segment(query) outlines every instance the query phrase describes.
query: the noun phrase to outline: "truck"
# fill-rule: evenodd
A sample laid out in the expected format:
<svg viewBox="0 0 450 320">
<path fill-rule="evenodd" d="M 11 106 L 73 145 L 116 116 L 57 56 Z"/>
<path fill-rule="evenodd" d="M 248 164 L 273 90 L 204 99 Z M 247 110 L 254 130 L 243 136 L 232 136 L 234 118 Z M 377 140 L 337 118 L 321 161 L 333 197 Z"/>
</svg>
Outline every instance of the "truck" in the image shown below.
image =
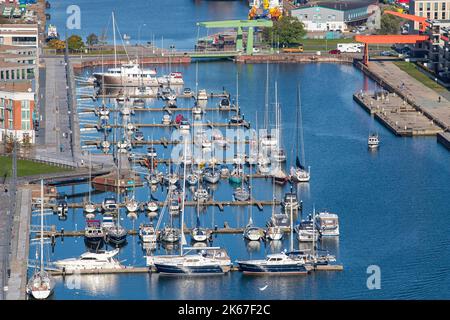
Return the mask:
<svg viewBox="0 0 450 320">
<path fill-rule="evenodd" d="M 285 53 L 301 53 L 305 50 L 304 49 L 302 44 L 300 44 L 300 45 L 296 47 L 292 47 L 282 48 L 282 52 Z"/>
<path fill-rule="evenodd" d="M 343 53 L 360 53 L 362 52 L 363 44 L 357 43 L 338 43 L 337 46 L 337 50 L 338 50 Z"/>
</svg>

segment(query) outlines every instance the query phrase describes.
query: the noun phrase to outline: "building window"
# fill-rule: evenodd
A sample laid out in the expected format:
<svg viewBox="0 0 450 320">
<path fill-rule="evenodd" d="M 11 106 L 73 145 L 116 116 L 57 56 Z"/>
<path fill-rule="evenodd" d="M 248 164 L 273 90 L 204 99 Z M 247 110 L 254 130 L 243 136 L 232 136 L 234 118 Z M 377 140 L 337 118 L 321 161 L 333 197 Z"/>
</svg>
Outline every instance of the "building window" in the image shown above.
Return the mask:
<svg viewBox="0 0 450 320">
<path fill-rule="evenodd" d="M 434 19 L 438 19 L 438 12 L 434 12 Z"/>
<path fill-rule="evenodd" d="M 24 130 L 30 130 L 30 102 L 26 100 L 22 101 L 21 102 L 21 129 Z"/>
<path fill-rule="evenodd" d="M 446 10 L 446 4 L 444 1 L 442 4 L 442 6 L 441 6 L 443 11 Z"/>
<path fill-rule="evenodd" d="M 438 9 L 438 4 L 436 1 L 434 4 L 434 10 L 437 11 Z"/>
<path fill-rule="evenodd" d="M 427 11 L 430 11 L 431 7 L 431 3 L 429 1 L 428 3 L 427 1 L 426 6 Z"/>
<path fill-rule="evenodd" d="M 419 7 L 419 11 L 423 11 L 423 4 L 421 1 L 418 6 Z"/>
<path fill-rule="evenodd" d="M 446 19 L 446 15 L 445 12 L 442 12 L 442 20 L 445 20 Z"/>
<path fill-rule="evenodd" d="M 431 16 L 429 11 L 428 13 L 427 11 L 427 18 L 430 19 L 430 15 Z"/>
</svg>

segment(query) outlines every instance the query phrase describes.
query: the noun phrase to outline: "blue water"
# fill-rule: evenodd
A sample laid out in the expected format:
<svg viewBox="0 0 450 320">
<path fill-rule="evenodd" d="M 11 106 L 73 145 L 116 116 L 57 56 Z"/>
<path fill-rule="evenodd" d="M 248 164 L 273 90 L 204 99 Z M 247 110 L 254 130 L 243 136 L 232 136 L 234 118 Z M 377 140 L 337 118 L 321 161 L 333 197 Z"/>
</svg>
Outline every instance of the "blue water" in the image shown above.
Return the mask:
<svg viewBox="0 0 450 320">
<path fill-rule="evenodd" d="M 277 81 L 282 114 L 283 144 L 288 153 L 288 166 L 293 159 L 290 151 L 295 148 L 295 126 L 296 86 L 299 81 L 301 86 L 306 163 L 311 166 L 312 178 L 310 184 L 299 187 L 299 196 L 304 202 L 305 212 L 310 213 L 314 205 L 317 210 L 326 209 L 339 214 L 341 233 L 339 239 L 322 240 L 321 247 L 330 251 L 344 267 L 344 272 L 317 272 L 304 277 L 250 277 L 234 272 L 225 276 L 202 278 L 169 278 L 157 275 L 116 275 L 82 276 L 79 288 L 72 290 L 72 280 L 58 278 L 54 299 L 417 299 L 450 298 L 450 281 L 447 270 L 449 264 L 450 235 L 448 231 L 450 199 L 450 153 L 432 138 L 398 138 L 373 119 L 352 100 L 352 94 L 362 89 L 374 90 L 377 86 L 352 66 L 329 64 L 280 64 L 269 66 L 271 89 L 271 109 L 274 101 L 274 82 Z M 239 72 L 239 101 L 246 119 L 261 126 L 264 117 L 265 65 L 236 65 L 230 62 L 199 63 L 199 87 L 215 92 L 221 91 L 223 86 L 234 95 L 236 91 L 236 73 Z M 213 240 L 213 245 L 226 247 L 232 260 L 263 257 L 267 253 L 280 251 L 289 246 L 287 240 L 277 245 L 262 242 L 256 246 L 250 245 L 243 240 L 241 235 L 221 235 Z M 246 13 L 245 2 L 230 2 L 230 13 L 218 13 L 211 9 L 219 2 L 198 1 L 175 1 L 186 8 L 183 17 L 174 22 L 189 26 L 191 19 L 210 20 L 212 14 L 225 18 Z M 201 213 L 201 222 L 205 227 L 222 226 L 226 220 L 232 227 L 243 226 L 249 221 L 250 209 L 225 207 L 224 213 L 213 207 Z M 48 251 L 51 260 L 77 256 L 85 251 L 83 239 L 65 238 L 63 244 L 59 238 L 54 252 Z M 128 237 L 128 244 L 120 251 L 120 259 L 127 265 L 144 266 L 143 252 L 137 238 Z M 71 230 L 84 228 L 84 217 L 81 210 L 72 210 L 66 222 L 58 221 L 57 216 L 46 216 L 46 223 Z M 378 265 L 381 271 L 381 290 L 369 290 L 365 284 L 369 275 L 365 272 L 370 265 Z M 255 180 L 253 196 L 258 199 L 272 199 L 271 181 Z M 170 66 L 184 73 L 186 87 L 195 88 L 195 65 Z M 110 1 L 90 2 L 78 1 L 88 11 L 94 8 L 105 13 L 100 19 L 108 20 Z M 221 181 L 214 193 L 214 199 L 231 200 L 232 189 L 226 181 Z M 367 151 L 367 137 L 370 131 L 378 131 L 382 142 L 378 152 Z M 267 207 L 260 213 L 256 207 L 251 210 L 254 223 L 263 227 L 271 213 L 271 208 Z M 160 122 L 163 113 L 152 112 L 133 116 L 139 122 Z M 184 42 L 182 34 L 190 35 L 186 41 L 193 44 L 192 31 L 180 30 L 165 25 L 160 29 L 167 33 L 180 33 L 179 41 Z M 156 139 L 170 132 L 164 129 L 144 129 L 145 135 Z M 67 194 L 88 190 L 85 185 L 63 187 L 58 190 Z M 216 121 L 226 121 L 228 114 L 209 112 L 205 118 Z M 195 224 L 195 210 L 189 207 L 186 211 L 186 225 Z M 148 187 L 136 189 L 137 197 L 143 202 L 149 195 Z M 280 198 L 290 187 L 275 187 L 275 197 Z M 122 223 L 128 228 L 133 228 L 133 222 L 122 212 Z M 169 66 L 157 66 L 159 75 L 169 71 Z M 157 146 L 159 155 L 168 157 L 169 151 Z M 106 194 L 93 195 L 94 202 L 101 202 Z M 88 20 L 90 29 L 102 22 Z M 162 200 L 164 193 L 161 189 L 153 194 Z M 160 101 L 147 101 L 151 106 L 162 106 Z M 134 1 L 136 7 L 152 1 Z M 134 226 L 144 221 L 145 217 L 141 214 Z M 121 22 L 121 28 L 137 29 Z M 68 201 L 81 202 L 83 198 L 72 198 Z M 174 3 L 167 1 L 166 7 L 174 8 Z M 81 116 L 81 123 L 92 118 Z M 188 101 L 179 102 L 183 106 L 191 105 Z M 161 246 L 156 253 L 167 252 Z M 124 1 L 116 1 L 116 6 L 123 5 Z M 163 10 L 160 15 L 166 15 L 169 10 Z M 99 134 L 85 134 L 85 138 Z M 33 246 L 29 256 L 34 257 Z M 100 9 L 103 2 L 107 8 Z M 86 75 L 94 70 L 85 70 Z M 268 285 L 265 291 L 259 289 Z"/>
<path fill-rule="evenodd" d="M 58 0 L 50 1 L 52 8 L 47 12 L 52 16 L 48 23 L 56 25 L 60 34 L 64 36 L 66 32 L 66 21 L 69 16 L 66 11 L 70 5 L 78 5 L 81 11 L 81 29 L 67 30 L 67 34 L 78 34 L 85 39 L 89 34 L 94 33 L 98 35 L 106 34 L 109 40 L 112 40 L 111 14 L 114 10 L 119 30 L 122 35 L 126 34 L 130 36 L 132 44 L 140 39 L 143 43 L 154 40 L 157 46 L 167 48 L 173 44 L 178 49 L 192 49 L 198 36 L 202 37 L 209 33 L 206 29 L 197 27 L 195 23 L 203 21 L 237 19 L 246 19 L 249 7 L 247 1 L 220 1 L 194 0 L 137 0 L 132 2 L 124 0 L 99 0 L 95 1 L 85 0 Z"/>
</svg>

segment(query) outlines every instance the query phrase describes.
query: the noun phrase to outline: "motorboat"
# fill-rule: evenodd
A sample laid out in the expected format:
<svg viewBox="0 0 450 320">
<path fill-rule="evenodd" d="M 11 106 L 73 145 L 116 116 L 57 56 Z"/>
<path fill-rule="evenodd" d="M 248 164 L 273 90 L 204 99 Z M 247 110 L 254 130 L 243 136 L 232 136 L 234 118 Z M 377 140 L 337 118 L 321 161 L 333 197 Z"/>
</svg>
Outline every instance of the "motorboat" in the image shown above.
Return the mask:
<svg viewBox="0 0 450 320">
<path fill-rule="evenodd" d="M 305 265 L 305 261 L 300 259 L 294 259 L 284 253 L 280 253 L 278 254 L 271 254 L 266 257 L 266 259 L 258 260 L 237 261 L 240 270 L 245 274 L 292 274 L 303 275 L 309 273 Z"/>
<path fill-rule="evenodd" d="M 112 215 L 108 214 L 104 214 L 102 220 L 102 224 L 101 226 L 104 232 L 106 233 L 107 231 L 115 226 L 114 219 Z"/>
<path fill-rule="evenodd" d="M 174 243 L 179 241 L 180 239 L 180 230 L 172 227 L 166 226 L 161 230 L 160 238 L 162 242 Z"/>
<path fill-rule="evenodd" d="M 88 202 L 84 204 L 84 212 L 87 214 L 93 214 L 95 213 L 97 209 L 95 205 L 91 202 Z"/>
<path fill-rule="evenodd" d="M 66 201 L 62 200 L 63 201 L 58 201 L 57 206 L 57 213 L 59 217 L 63 217 L 67 215 L 68 209 L 68 203 Z"/>
<path fill-rule="evenodd" d="M 144 108 L 145 106 L 145 100 L 141 98 L 137 98 L 133 100 L 133 106 L 137 108 Z"/>
<path fill-rule="evenodd" d="M 160 85 L 169 85 L 167 86 L 174 85 L 183 85 L 184 83 L 183 77 L 181 72 L 171 72 L 170 74 L 162 76 L 157 78 L 159 86 Z"/>
<path fill-rule="evenodd" d="M 107 242 L 116 246 L 120 246 L 126 243 L 127 231 L 125 228 L 116 223 L 117 224 L 113 227 L 108 229 L 106 233 L 106 238 Z"/>
<path fill-rule="evenodd" d="M 108 212 L 112 211 L 116 211 L 118 209 L 118 205 L 116 199 L 112 197 L 107 197 L 109 198 L 105 198 L 102 203 L 102 207 L 103 211 Z"/>
<path fill-rule="evenodd" d="M 170 256 L 154 257 L 153 263 L 158 273 L 165 274 L 188 275 L 213 275 L 211 274 L 220 275 L 229 272 L 231 268 L 231 260 L 225 250 L 219 248 L 209 247 L 198 248 L 194 247 L 185 249 L 190 250 L 201 250 L 201 252 L 196 254 L 187 254 L 179 256 Z"/>
<path fill-rule="evenodd" d="M 142 131 L 135 131 L 133 135 L 134 139 L 137 141 L 143 141 L 144 139 L 144 135 Z"/>
<path fill-rule="evenodd" d="M 197 175 L 192 173 L 186 176 L 186 183 L 189 185 L 194 186 L 198 184 L 199 179 Z"/>
<path fill-rule="evenodd" d="M 244 117 L 239 114 L 238 114 L 231 116 L 229 120 L 229 124 L 232 125 L 237 125 L 244 124 L 245 122 Z"/>
<path fill-rule="evenodd" d="M 158 81 L 156 77 L 156 69 L 142 69 L 140 65 L 137 60 L 133 60 L 114 68 L 110 68 L 105 72 L 99 72 L 92 74 L 99 83 L 104 86 L 137 86 L 141 85 L 148 86 L 153 86 L 155 87 L 159 85 Z"/>
<path fill-rule="evenodd" d="M 150 200 L 152 201 L 147 202 L 147 210 L 151 212 L 157 212 L 159 209 L 158 203 L 156 201 Z"/>
<path fill-rule="evenodd" d="M 370 149 L 374 149 L 379 147 L 380 140 L 379 139 L 378 134 L 372 133 L 374 134 L 370 134 L 368 138 L 368 146 Z"/>
<path fill-rule="evenodd" d="M 180 201 L 177 199 L 173 199 L 170 201 L 169 208 L 169 214 L 174 215 L 178 215 L 180 211 Z"/>
<path fill-rule="evenodd" d="M 233 198 L 234 196 L 235 201 L 248 201 L 250 198 L 250 192 L 244 187 L 239 187 L 235 189 L 233 193 Z"/>
<path fill-rule="evenodd" d="M 316 242 L 318 241 L 320 237 L 320 233 L 319 231 L 310 217 L 310 219 L 301 221 L 299 225 L 295 226 L 294 229 L 297 234 L 298 241 L 301 242 Z"/>
<path fill-rule="evenodd" d="M 190 129 L 190 125 L 188 121 L 186 120 L 182 120 L 179 125 L 179 129 L 183 131 L 189 131 Z"/>
<path fill-rule="evenodd" d="M 142 243 L 156 243 L 157 241 L 157 233 L 153 225 L 154 224 L 141 224 L 139 227 L 139 236 Z"/>
<path fill-rule="evenodd" d="M 339 236 L 339 222 L 338 215 L 333 213 L 325 212 L 321 212 L 314 216 L 316 217 L 315 218 L 316 224 L 320 232 L 323 237 L 338 236 Z"/>
<path fill-rule="evenodd" d="M 172 119 L 170 115 L 166 114 L 164 116 L 163 114 L 162 123 L 162 124 L 166 125 L 170 125 L 172 123 Z"/>
<path fill-rule="evenodd" d="M 219 102 L 218 104 L 219 108 L 223 109 L 227 109 L 231 108 L 231 104 L 229 98 L 222 98 Z"/>
<path fill-rule="evenodd" d="M 98 247 L 103 242 L 105 238 L 105 234 L 103 229 L 99 220 L 86 220 L 86 225 L 85 230 L 84 237 L 86 244 L 91 245 L 95 247 Z"/>
<path fill-rule="evenodd" d="M 224 165 L 220 167 L 220 176 L 223 178 L 228 178 L 230 174 L 229 168 L 225 165 Z"/>
<path fill-rule="evenodd" d="M 204 111 L 202 107 L 196 104 L 196 106 L 195 104 L 192 108 L 192 113 L 195 115 L 200 115 L 204 113 Z"/>
<path fill-rule="evenodd" d="M 192 90 L 189 88 L 184 88 L 183 93 L 184 96 L 192 96 L 193 94 Z"/>
<path fill-rule="evenodd" d="M 194 193 L 193 199 L 194 201 L 205 202 L 209 199 L 210 196 L 207 190 L 201 187 L 199 187 Z"/>
<path fill-rule="evenodd" d="M 54 265 L 59 269 L 67 271 L 74 271 L 89 270 L 120 269 L 125 268 L 114 257 L 119 253 L 119 249 L 113 249 L 115 250 L 107 251 L 87 252 L 82 254 L 79 258 L 71 258 L 55 261 Z"/>
<path fill-rule="evenodd" d="M 157 152 L 155 148 L 153 147 L 148 147 L 147 150 L 147 157 L 149 158 L 153 158 L 153 159 L 157 158 Z"/>
<path fill-rule="evenodd" d="M 286 162 L 286 154 L 284 150 L 285 149 L 278 149 L 271 153 L 271 156 L 274 161 L 279 163 Z"/>
<path fill-rule="evenodd" d="M 205 101 L 203 100 L 208 100 L 208 96 L 206 90 L 204 89 L 200 89 L 199 91 L 198 89 L 197 97 L 196 99 L 200 101 L 202 100 Z"/>
<path fill-rule="evenodd" d="M 298 199 L 297 194 L 291 191 L 286 193 L 281 203 L 281 205 L 284 209 L 286 213 L 287 212 L 292 208 L 292 210 L 296 211 L 300 209 L 301 209 L 301 202 L 298 201 Z"/>
<path fill-rule="evenodd" d="M 270 226 L 275 226 L 285 228 L 289 228 L 290 226 L 290 216 L 286 213 L 273 213 L 269 223 Z"/>
</svg>

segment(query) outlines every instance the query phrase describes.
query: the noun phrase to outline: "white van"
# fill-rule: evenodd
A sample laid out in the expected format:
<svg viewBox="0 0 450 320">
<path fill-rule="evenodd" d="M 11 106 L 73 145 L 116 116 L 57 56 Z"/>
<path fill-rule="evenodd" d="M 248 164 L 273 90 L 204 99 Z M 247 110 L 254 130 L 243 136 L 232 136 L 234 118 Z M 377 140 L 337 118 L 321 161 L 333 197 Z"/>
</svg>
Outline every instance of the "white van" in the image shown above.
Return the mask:
<svg viewBox="0 0 450 320">
<path fill-rule="evenodd" d="M 339 43 L 341 44 L 337 44 L 337 50 L 338 50 L 343 53 L 361 53 L 363 45 L 359 43 Z"/>
</svg>

